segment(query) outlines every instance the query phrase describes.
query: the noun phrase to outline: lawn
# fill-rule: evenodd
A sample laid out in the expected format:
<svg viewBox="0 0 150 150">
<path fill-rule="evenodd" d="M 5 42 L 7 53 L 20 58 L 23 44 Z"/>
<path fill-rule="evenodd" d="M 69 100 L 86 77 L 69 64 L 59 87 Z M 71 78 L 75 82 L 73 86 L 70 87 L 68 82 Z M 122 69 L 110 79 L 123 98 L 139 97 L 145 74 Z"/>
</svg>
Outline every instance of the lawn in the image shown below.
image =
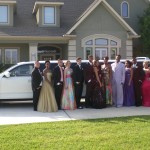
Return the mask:
<svg viewBox="0 0 150 150">
<path fill-rule="evenodd" d="M 108 119 L 97 119 L 91 120 L 71 121 L 55 122 L 43 123 L 38 123 L 18 125 L 12 125 L 0 126 L 0 150 L 98 150 L 102 149 L 111 150 L 146 150 L 150 149 L 150 116 L 137 116 L 135 117 L 127 117 Z"/>
</svg>

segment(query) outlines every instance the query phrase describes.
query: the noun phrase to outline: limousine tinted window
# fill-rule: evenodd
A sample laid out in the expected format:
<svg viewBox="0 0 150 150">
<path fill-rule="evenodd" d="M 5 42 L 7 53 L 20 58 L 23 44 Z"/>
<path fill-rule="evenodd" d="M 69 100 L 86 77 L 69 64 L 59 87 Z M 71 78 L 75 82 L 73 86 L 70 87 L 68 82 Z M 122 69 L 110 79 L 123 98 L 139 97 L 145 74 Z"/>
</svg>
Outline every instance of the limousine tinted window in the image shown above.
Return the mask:
<svg viewBox="0 0 150 150">
<path fill-rule="evenodd" d="M 33 69 L 34 65 L 32 64 L 24 64 L 26 65 L 22 65 L 15 68 L 10 71 L 10 76 L 13 76 L 11 77 L 16 76 L 31 76 L 31 73 Z"/>
</svg>

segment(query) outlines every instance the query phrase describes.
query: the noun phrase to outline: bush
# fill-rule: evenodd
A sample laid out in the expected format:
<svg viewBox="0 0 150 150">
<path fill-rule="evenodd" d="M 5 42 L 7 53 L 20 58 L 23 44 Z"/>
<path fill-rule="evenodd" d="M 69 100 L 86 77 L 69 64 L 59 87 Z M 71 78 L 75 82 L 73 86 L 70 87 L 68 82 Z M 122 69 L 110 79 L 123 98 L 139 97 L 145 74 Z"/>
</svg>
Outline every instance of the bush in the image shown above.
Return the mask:
<svg viewBox="0 0 150 150">
<path fill-rule="evenodd" d="M 7 69 L 8 68 L 12 66 L 12 64 L 0 64 L 0 73 Z"/>
</svg>

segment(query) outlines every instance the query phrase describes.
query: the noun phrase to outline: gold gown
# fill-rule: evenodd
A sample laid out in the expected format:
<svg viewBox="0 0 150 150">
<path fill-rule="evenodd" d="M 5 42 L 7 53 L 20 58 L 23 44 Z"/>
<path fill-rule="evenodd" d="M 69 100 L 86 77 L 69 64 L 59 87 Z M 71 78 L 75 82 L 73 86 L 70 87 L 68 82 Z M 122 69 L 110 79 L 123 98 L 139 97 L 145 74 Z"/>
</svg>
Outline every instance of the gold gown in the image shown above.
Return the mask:
<svg viewBox="0 0 150 150">
<path fill-rule="evenodd" d="M 46 80 L 44 80 L 42 86 L 39 98 L 37 110 L 41 112 L 57 112 L 58 110 L 58 109 L 54 93 L 54 91 L 51 83 L 50 85 Z M 52 73 L 50 72 L 49 72 L 45 75 L 47 75 L 47 79 L 51 82 Z"/>
</svg>

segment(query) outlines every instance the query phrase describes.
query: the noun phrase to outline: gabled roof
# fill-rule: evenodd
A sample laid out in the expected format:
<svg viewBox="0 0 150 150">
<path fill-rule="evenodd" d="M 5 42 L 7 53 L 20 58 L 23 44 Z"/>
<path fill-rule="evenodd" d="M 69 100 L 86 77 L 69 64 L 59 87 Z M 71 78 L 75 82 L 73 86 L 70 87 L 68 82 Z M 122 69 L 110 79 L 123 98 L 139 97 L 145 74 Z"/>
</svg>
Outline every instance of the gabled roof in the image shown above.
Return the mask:
<svg viewBox="0 0 150 150">
<path fill-rule="evenodd" d="M 138 36 L 138 35 L 126 22 L 111 6 L 105 1 L 107 0 L 95 0 L 86 10 L 78 19 L 77 21 L 73 26 L 66 34 L 68 35 L 72 33 L 87 17 L 97 8 L 97 6 L 101 4 L 102 5 L 118 20 L 118 22 L 129 32 L 133 34 L 131 35 Z"/>
<path fill-rule="evenodd" d="M 11 1 L 16 1 L 17 5 L 16 10 L 17 8 L 17 13 L 18 14 L 14 15 L 14 26 L 10 27 L 6 26 L 0 26 L 0 36 L 31 36 L 45 37 L 49 36 L 52 37 L 63 36 L 73 25 L 79 17 L 93 2 L 93 0 L 8 0 Z M 36 16 L 33 14 L 32 14 L 34 6 L 36 2 L 37 2 L 38 5 L 40 2 L 50 4 L 55 3 L 64 3 L 63 7 L 60 10 L 60 27 L 38 27 L 37 23 L 36 22 Z M 1 1 L 5 2 L 4 1 L 4 0 L 0 0 Z"/>
</svg>

